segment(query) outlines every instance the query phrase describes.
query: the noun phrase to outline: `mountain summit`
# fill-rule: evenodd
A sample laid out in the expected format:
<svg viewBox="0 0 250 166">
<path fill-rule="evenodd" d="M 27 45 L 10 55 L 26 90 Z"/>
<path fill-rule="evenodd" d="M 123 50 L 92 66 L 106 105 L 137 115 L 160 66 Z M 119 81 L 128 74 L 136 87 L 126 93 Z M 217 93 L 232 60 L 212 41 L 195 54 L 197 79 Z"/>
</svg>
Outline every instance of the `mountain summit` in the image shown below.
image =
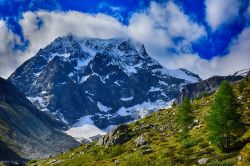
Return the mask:
<svg viewBox="0 0 250 166">
<path fill-rule="evenodd" d="M 184 69 L 169 70 L 165 68 L 147 54 L 146 50 L 143 44 L 134 41 L 130 39 L 106 39 L 84 38 L 77 38 L 68 34 L 68 36 L 60 37 L 44 48 L 39 50 L 37 54 L 20 66 L 9 78 L 28 98 L 28 99 L 42 111 L 52 114 L 55 118 L 70 126 L 78 127 L 85 123 L 97 126 L 99 128 L 103 129 L 110 126 L 131 121 L 144 116 L 149 112 L 145 110 L 153 110 L 157 108 L 167 106 L 176 96 L 184 84 L 195 82 L 201 80 L 199 76 Z"/>
</svg>

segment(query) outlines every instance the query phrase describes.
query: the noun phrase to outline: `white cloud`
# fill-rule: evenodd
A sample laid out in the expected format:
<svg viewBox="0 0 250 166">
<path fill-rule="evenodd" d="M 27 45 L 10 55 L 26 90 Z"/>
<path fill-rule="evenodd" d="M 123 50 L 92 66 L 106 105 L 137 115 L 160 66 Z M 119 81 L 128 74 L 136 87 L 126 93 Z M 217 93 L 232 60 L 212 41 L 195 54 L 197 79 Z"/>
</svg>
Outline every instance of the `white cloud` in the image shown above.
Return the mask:
<svg viewBox="0 0 250 166">
<path fill-rule="evenodd" d="M 250 49 L 249 45 L 250 41 L 250 27 L 243 29 L 243 31 L 239 35 L 230 45 L 228 49 L 229 49 L 229 53 L 227 55 L 221 56 L 217 56 L 210 60 L 201 59 L 197 54 L 184 54 L 176 55 L 169 59 L 165 59 L 165 62 L 171 61 L 171 63 L 165 64 L 170 66 L 171 67 L 185 67 L 185 68 L 197 73 L 203 78 L 207 78 L 213 75 L 227 75 L 232 74 L 238 70 L 250 68 L 250 57 L 249 55 Z"/>
<path fill-rule="evenodd" d="M 0 66 L 0 75 L 6 77 L 19 65 L 29 58 L 35 55 L 38 50 L 46 46 L 56 38 L 71 33 L 76 36 L 81 37 L 111 38 L 114 37 L 129 37 L 139 41 L 145 45 L 147 50 L 152 57 L 156 59 L 162 64 L 170 68 L 185 67 L 190 70 L 199 74 L 204 78 L 216 74 L 225 74 L 238 69 L 242 67 L 247 66 L 248 58 L 245 53 L 248 48 L 243 46 L 247 39 L 243 40 L 241 36 L 245 36 L 246 32 L 237 39 L 230 47 L 230 54 L 220 58 L 215 58 L 210 61 L 201 59 L 198 54 L 193 54 L 190 48 L 190 44 L 200 38 L 206 36 L 206 32 L 204 26 L 198 24 L 193 21 L 175 4 L 171 0 L 163 6 L 156 3 L 152 3 L 149 9 L 132 15 L 127 26 L 123 25 L 114 17 L 102 14 L 93 15 L 74 11 L 64 12 L 49 12 L 45 11 L 31 12 L 24 13 L 23 17 L 20 21 L 24 36 L 29 42 L 29 47 L 23 52 L 13 52 L 12 45 L 7 42 L 14 43 L 18 41 L 18 37 L 10 31 L 7 28 L 3 22 L 0 22 L 0 33 L 3 37 L 0 38 L 0 42 L 5 44 L 4 49 L 4 56 L 0 54 L 1 61 Z M 178 52 L 176 55 L 165 50 L 174 48 Z M 172 40 L 175 38 L 183 38 L 180 42 L 176 43 Z M 233 61 L 240 65 L 223 65 L 227 63 L 231 64 Z M 41 20 L 42 26 L 37 26 L 37 20 Z M 242 59 L 236 59 L 239 53 Z M 5 60 L 6 56 L 9 59 Z M 3 36 L 5 34 L 8 36 Z"/>
<path fill-rule="evenodd" d="M 22 28 L 24 36 L 29 42 L 29 46 L 26 51 L 19 54 L 20 60 L 19 64 L 23 62 L 34 55 L 39 49 L 44 47 L 54 40 L 56 38 L 71 33 L 76 36 L 81 37 L 111 38 L 114 37 L 129 37 L 145 44 L 148 51 L 153 57 L 159 60 L 166 55 L 166 49 L 174 47 L 181 50 L 188 47 L 191 42 L 206 34 L 204 27 L 190 20 L 174 3 L 171 1 L 162 6 L 156 3 L 152 3 L 149 9 L 140 13 L 136 13 L 132 15 L 128 25 L 126 26 L 121 23 L 114 17 L 102 14 L 93 15 L 74 11 L 64 12 L 49 12 L 45 11 L 31 12 L 27 12 L 23 14 L 23 19 L 20 20 L 20 24 Z M 179 37 L 183 38 L 183 41 L 175 45 L 174 44 L 172 38 Z M 37 20 L 42 22 L 41 26 L 37 26 Z"/>
<path fill-rule="evenodd" d="M 212 30 L 216 30 L 220 25 L 231 22 L 233 20 L 239 15 L 240 6 L 241 2 L 238 0 L 207 0 L 205 1 L 206 9 L 206 20 L 212 29 Z"/>
<path fill-rule="evenodd" d="M 13 48 L 15 48 L 15 44 L 18 43 L 20 44 L 20 40 L 17 35 L 10 31 L 3 20 L 0 20 L 0 60 L 0 76 L 5 77 L 6 77 L 12 73 L 15 68 L 19 65 L 17 53 L 19 53 Z"/>
<path fill-rule="evenodd" d="M 26 12 L 23 16 L 24 18 L 20 22 L 21 27 L 22 27 L 25 38 L 29 40 L 30 44 L 28 49 L 25 54 L 26 59 L 34 55 L 39 49 L 44 47 L 54 40 L 55 38 L 66 35 L 70 33 L 76 36 L 83 37 L 89 37 L 110 38 L 120 36 L 125 34 L 123 25 L 118 22 L 115 18 L 105 15 L 101 14 L 93 15 L 76 12 L 72 11 L 68 12 L 52 12 L 41 11 L 37 12 Z M 42 22 L 41 28 L 37 28 L 36 21 L 38 17 Z"/>
<path fill-rule="evenodd" d="M 148 51 L 153 57 L 159 61 L 167 56 L 171 56 L 171 54 L 166 54 L 166 49 L 170 48 L 174 48 L 178 50 L 178 51 L 182 50 L 188 50 L 190 43 L 200 38 L 201 37 L 207 35 L 204 27 L 190 20 L 188 16 L 184 14 L 178 6 L 171 1 L 162 6 L 156 3 L 152 3 L 148 11 L 142 13 L 138 13 L 134 14 L 130 20 L 128 28 L 128 32 L 131 37 L 145 44 Z M 173 39 L 178 37 L 184 38 L 181 42 L 177 43 L 173 43 Z"/>
</svg>

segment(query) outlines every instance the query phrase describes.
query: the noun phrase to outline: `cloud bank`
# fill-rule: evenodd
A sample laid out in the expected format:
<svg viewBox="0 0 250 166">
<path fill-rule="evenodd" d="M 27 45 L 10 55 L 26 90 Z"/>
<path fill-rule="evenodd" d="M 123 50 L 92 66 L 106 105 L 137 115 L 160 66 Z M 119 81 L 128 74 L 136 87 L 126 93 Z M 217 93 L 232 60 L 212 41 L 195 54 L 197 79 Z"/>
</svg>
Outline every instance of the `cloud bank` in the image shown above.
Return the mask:
<svg viewBox="0 0 250 166">
<path fill-rule="evenodd" d="M 207 0 L 205 1 L 206 9 L 206 20 L 210 26 L 211 26 L 212 30 L 216 30 L 220 25 L 224 24 L 229 23 L 239 16 L 239 11 L 241 6 L 241 2 L 238 0 Z"/>
<path fill-rule="evenodd" d="M 70 33 L 76 36 L 81 37 L 109 38 L 116 37 L 128 37 L 145 44 L 147 50 L 151 56 L 157 60 L 163 65 L 169 68 L 174 68 L 183 67 L 194 72 L 199 74 L 202 78 L 206 78 L 215 74 L 226 75 L 240 69 L 249 67 L 249 56 L 246 55 L 250 50 L 247 46 L 249 42 L 250 29 L 246 28 L 230 45 L 229 50 L 229 54 L 224 56 L 219 56 L 210 60 L 202 59 L 197 53 L 193 52 L 190 46 L 192 42 L 196 42 L 201 38 L 207 36 L 206 28 L 190 19 L 174 2 L 170 1 L 164 5 L 152 2 L 150 8 L 142 12 L 138 12 L 133 14 L 130 19 L 128 25 L 124 25 L 115 18 L 104 14 L 95 14 L 95 15 L 73 11 L 63 12 L 49 12 L 45 11 L 31 12 L 27 12 L 23 14 L 23 18 L 19 22 L 23 32 L 25 39 L 29 41 L 29 45 L 25 51 L 14 51 L 15 44 L 20 43 L 20 39 L 13 32 L 9 31 L 4 21 L 0 21 L 0 41 L 2 45 L 0 47 L 0 75 L 7 78 L 15 69 L 19 65 L 29 58 L 33 56 L 39 49 L 44 47 L 58 37 L 66 35 Z M 220 24 L 213 20 L 211 25 L 216 27 Z"/>
</svg>

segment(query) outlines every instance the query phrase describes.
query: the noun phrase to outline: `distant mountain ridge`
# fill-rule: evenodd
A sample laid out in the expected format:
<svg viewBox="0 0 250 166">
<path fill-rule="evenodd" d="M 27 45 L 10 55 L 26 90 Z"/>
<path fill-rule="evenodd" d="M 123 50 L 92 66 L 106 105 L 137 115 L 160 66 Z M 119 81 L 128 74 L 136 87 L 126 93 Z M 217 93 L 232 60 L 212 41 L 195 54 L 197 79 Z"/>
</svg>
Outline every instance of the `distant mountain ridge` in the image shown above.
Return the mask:
<svg viewBox="0 0 250 166">
<path fill-rule="evenodd" d="M 181 90 L 175 101 L 178 103 L 181 103 L 184 97 L 188 97 L 189 99 L 194 100 L 195 98 L 199 98 L 204 96 L 202 95 L 207 95 L 212 93 L 215 92 L 223 81 L 236 82 L 243 79 L 247 74 L 250 70 L 248 69 L 244 70 L 242 70 L 237 72 L 234 74 L 226 76 L 213 76 L 207 79 L 194 83 L 186 84 Z"/>
<path fill-rule="evenodd" d="M 176 97 L 182 86 L 188 83 L 200 81 L 200 77 L 184 69 L 170 70 L 165 68 L 147 54 L 144 45 L 129 39 L 108 39 L 78 38 L 68 35 L 69 36 L 60 37 L 44 48 L 39 50 L 37 54 L 23 64 L 8 78 L 27 96 L 29 100 L 41 110 L 50 114 L 70 127 L 77 123 L 80 124 L 79 118 L 89 116 L 88 123 L 96 126 L 102 129 L 137 119 L 148 114 L 148 110 L 154 110 L 169 105 Z"/>
</svg>

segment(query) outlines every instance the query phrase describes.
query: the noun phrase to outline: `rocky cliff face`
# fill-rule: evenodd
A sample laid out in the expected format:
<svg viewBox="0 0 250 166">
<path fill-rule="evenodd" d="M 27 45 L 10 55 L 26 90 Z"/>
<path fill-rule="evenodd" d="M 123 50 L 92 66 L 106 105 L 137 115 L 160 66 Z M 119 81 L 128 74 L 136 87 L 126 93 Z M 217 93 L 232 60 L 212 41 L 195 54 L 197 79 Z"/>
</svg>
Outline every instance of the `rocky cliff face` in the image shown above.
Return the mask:
<svg viewBox="0 0 250 166">
<path fill-rule="evenodd" d="M 183 97 L 185 96 L 192 100 L 197 97 L 201 97 L 204 95 L 213 93 L 220 85 L 221 83 L 222 82 L 226 80 L 231 82 L 235 82 L 240 80 L 244 78 L 244 76 L 238 75 L 234 75 L 230 76 L 214 76 L 205 80 L 198 82 L 185 85 L 181 90 L 179 95 L 177 96 L 176 101 L 178 103 L 182 102 Z"/>
<path fill-rule="evenodd" d="M 128 125 L 124 124 L 120 124 L 122 125 L 119 125 L 115 127 L 105 135 L 101 137 L 97 143 L 97 145 L 104 145 L 108 147 L 109 146 L 113 145 L 122 144 L 128 141 L 130 138 L 131 137 L 129 133 L 130 132 L 129 129 Z"/>
<path fill-rule="evenodd" d="M 10 160 L 38 158 L 48 157 L 77 146 L 78 144 L 73 138 L 65 134 L 59 130 L 64 126 L 61 122 L 53 120 L 44 113 L 39 110 L 35 107 L 30 102 L 23 94 L 18 91 L 12 83 L 1 78 L 0 79 L 0 160 Z"/>
<path fill-rule="evenodd" d="M 41 110 L 50 114 L 70 127 L 77 122 L 80 117 L 86 116 L 90 116 L 91 123 L 102 129 L 111 125 L 115 125 L 127 122 L 141 117 L 148 113 L 146 110 L 153 110 L 157 108 L 165 106 L 175 98 L 183 85 L 192 82 L 196 82 L 200 80 L 199 76 L 192 73 L 184 69 L 170 70 L 163 67 L 148 55 L 143 45 L 129 39 L 106 39 L 108 40 L 83 38 L 82 40 L 72 36 L 67 36 L 58 38 L 46 47 L 40 50 L 37 54 L 22 65 L 8 78 L 27 96 L 29 100 Z"/>
</svg>

